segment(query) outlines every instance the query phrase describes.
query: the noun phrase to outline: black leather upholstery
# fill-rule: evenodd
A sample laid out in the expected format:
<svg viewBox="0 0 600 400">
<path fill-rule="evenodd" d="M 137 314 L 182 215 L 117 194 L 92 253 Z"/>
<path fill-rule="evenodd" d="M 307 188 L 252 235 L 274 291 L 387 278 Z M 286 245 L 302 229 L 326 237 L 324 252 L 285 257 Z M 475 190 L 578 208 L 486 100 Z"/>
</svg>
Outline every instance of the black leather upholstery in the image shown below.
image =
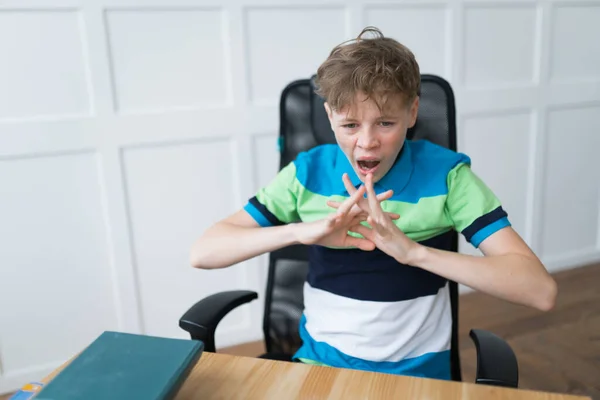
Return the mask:
<svg viewBox="0 0 600 400">
<path fill-rule="evenodd" d="M 264 328 L 265 332 L 267 352 L 281 354 L 293 354 L 302 344 L 298 332 L 298 324 L 304 308 L 303 301 L 303 286 L 308 270 L 308 261 L 289 258 L 272 259 L 274 265 L 270 266 L 268 283 L 269 289 L 266 300 Z"/>
</svg>

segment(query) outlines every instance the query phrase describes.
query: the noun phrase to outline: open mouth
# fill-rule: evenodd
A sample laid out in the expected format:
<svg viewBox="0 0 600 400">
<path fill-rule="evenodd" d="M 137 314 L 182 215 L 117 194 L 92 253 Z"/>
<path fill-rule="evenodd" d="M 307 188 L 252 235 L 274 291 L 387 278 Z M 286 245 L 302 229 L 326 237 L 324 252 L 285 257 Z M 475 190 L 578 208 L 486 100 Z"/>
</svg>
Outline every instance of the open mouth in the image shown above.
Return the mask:
<svg viewBox="0 0 600 400">
<path fill-rule="evenodd" d="M 372 173 L 377 169 L 380 163 L 380 160 L 370 159 L 361 159 L 357 160 L 358 169 L 359 169 L 361 173 L 365 174 Z"/>
</svg>

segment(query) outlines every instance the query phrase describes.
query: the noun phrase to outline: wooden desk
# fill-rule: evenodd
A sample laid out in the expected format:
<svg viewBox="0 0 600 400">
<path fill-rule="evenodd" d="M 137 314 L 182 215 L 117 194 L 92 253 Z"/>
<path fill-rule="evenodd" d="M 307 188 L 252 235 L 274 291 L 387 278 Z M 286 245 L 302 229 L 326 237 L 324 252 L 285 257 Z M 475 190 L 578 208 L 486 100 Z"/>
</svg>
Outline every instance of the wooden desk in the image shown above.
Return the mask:
<svg viewBox="0 0 600 400">
<path fill-rule="evenodd" d="M 587 397 L 502 388 L 464 383 L 374 373 L 267 360 L 204 352 L 180 390 L 175 400 L 244 399 L 278 400 L 307 399 L 412 399 L 445 400 L 474 399 L 498 400 L 502 399 L 519 400 L 592 400 Z M 64 367 L 63 365 L 42 381 L 48 382 Z"/>
</svg>

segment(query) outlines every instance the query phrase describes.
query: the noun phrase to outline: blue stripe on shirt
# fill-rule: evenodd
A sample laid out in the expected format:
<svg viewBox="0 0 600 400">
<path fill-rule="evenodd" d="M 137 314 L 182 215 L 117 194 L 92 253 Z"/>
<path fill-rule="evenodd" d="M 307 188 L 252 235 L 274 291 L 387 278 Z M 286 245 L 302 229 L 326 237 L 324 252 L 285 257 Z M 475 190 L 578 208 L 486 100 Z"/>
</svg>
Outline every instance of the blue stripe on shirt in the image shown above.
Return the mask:
<svg viewBox="0 0 600 400">
<path fill-rule="evenodd" d="M 477 248 L 485 239 L 494 233 L 503 228 L 507 227 L 511 225 L 507 217 L 504 217 L 488 225 L 481 229 L 472 236 L 470 241 L 473 246 Z"/>
<path fill-rule="evenodd" d="M 244 206 L 244 210 L 249 213 L 252 218 L 262 227 L 268 227 L 273 225 L 252 203 L 248 203 Z"/>
<path fill-rule="evenodd" d="M 414 358 L 410 358 L 395 362 L 385 361 L 379 362 L 359 359 L 343 353 L 324 342 L 316 342 L 310 335 L 305 328 L 306 320 L 304 315 L 300 319 L 299 333 L 303 343 L 302 347 L 294 354 L 293 359 L 307 359 L 317 361 L 332 367 L 345 368 L 402 375 L 448 380 L 451 380 L 450 355 L 450 350 L 438 352 L 428 353 Z"/>
</svg>

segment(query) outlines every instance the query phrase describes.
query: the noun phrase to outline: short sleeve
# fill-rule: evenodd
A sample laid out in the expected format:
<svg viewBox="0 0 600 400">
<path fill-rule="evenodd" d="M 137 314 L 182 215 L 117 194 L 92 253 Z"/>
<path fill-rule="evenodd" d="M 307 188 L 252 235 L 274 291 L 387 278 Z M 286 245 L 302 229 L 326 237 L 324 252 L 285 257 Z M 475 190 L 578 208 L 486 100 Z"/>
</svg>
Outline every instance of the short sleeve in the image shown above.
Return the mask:
<svg viewBox="0 0 600 400">
<path fill-rule="evenodd" d="M 462 233 L 467 241 L 477 248 L 485 239 L 500 229 L 511 225 L 506 212 L 497 197 L 492 191 L 472 170 L 469 164 L 461 163 L 452 169 L 447 177 L 448 193 L 446 204 L 446 212 L 458 232 Z"/>
<path fill-rule="evenodd" d="M 247 203 L 244 208 L 256 221 L 260 226 L 264 227 L 282 225 L 299 221 L 297 206 L 298 191 L 299 185 L 296 176 L 296 167 L 293 161 L 281 170 L 269 184 L 258 191 Z"/>
</svg>

